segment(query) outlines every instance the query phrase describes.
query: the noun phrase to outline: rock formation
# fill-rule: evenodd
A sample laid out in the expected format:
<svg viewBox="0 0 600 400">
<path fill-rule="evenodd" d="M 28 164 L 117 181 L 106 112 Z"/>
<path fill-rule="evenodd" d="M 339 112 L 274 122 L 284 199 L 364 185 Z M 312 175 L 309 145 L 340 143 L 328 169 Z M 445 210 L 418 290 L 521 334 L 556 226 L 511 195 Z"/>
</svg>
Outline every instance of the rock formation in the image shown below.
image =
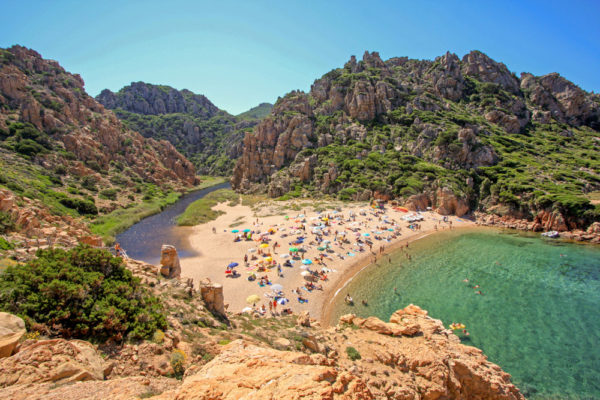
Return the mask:
<svg viewBox="0 0 600 400">
<path fill-rule="evenodd" d="M 224 300 L 223 287 L 221 284 L 211 282 L 210 280 L 206 279 L 200 283 L 200 293 L 201 297 L 205 304 L 208 310 L 212 313 L 216 315 L 226 317 Z"/>
<path fill-rule="evenodd" d="M 16 355 L 0 360 L 0 387 L 22 384 L 46 382 L 63 383 L 87 380 L 104 380 L 104 361 L 89 342 L 77 340 L 52 339 L 54 340 L 41 340 L 21 347 Z"/>
<path fill-rule="evenodd" d="M 79 75 L 66 72 L 56 61 L 43 59 L 37 52 L 20 46 L 14 46 L 8 49 L 0 49 L 0 106 L 0 131 L 10 133 L 11 120 L 29 124 L 37 130 L 48 135 L 49 139 L 41 144 L 72 153 L 77 160 L 96 166 L 101 170 L 108 170 L 112 162 L 124 164 L 143 179 L 159 184 L 168 182 L 189 185 L 195 183 L 195 172 L 191 163 L 177 152 L 169 142 L 145 139 L 139 134 L 126 128 L 112 112 L 108 111 L 85 92 L 84 83 Z M 53 163 L 73 164 L 63 155 Z M 46 156 L 46 162 L 51 162 L 52 158 Z"/>
<path fill-rule="evenodd" d="M 588 193 L 600 189 L 598 165 L 591 156 L 600 127 L 600 105 L 595 94 L 584 91 L 558 74 L 550 74 L 540 77 L 524 74 L 519 78 L 504 65 L 475 50 L 460 58 L 449 52 L 433 61 L 393 58 L 385 61 L 375 52 L 365 52 L 360 62 L 353 56 L 344 67 L 332 70 L 313 83 L 309 93 L 294 90 L 278 100 L 269 116 L 244 137 L 243 152 L 233 171 L 232 186 L 242 192 L 266 192 L 270 197 L 334 195 L 343 200 L 368 200 L 378 195 L 402 199 L 416 208 L 420 208 L 415 201 L 427 202 L 441 213 L 462 215 L 472 211 L 505 206 L 532 219 L 542 210 L 552 208 L 576 221 L 580 229 L 600 218 L 589 201 L 581 207 L 573 207 L 557 187 L 569 187 L 569 193 L 583 205 Z M 578 152 L 578 166 L 560 161 L 570 159 L 572 152 Z M 549 168 L 558 168 L 562 173 L 548 174 Z M 519 176 L 520 184 L 514 184 L 514 175 Z"/>
<path fill-rule="evenodd" d="M 114 111 L 118 117 L 130 127 L 148 138 L 165 139 L 175 146 L 180 152 L 194 161 L 196 167 L 200 173 L 229 174 L 233 166 L 233 161 L 241 155 L 241 146 L 244 132 L 253 128 L 263 116 L 264 111 L 270 109 L 271 105 L 265 103 L 237 117 L 220 110 L 203 95 L 199 95 L 185 89 L 180 91 L 166 85 L 154 85 L 142 82 L 134 82 L 114 93 L 107 89 L 103 90 L 96 98 L 105 107 Z"/>
<path fill-rule="evenodd" d="M 24 320 L 14 315 L 0 311 L 0 358 L 10 357 L 22 336 L 26 333 Z"/>
<path fill-rule="evenodd" d="M 177 251 L 174 246 L 170 245 L 162 245 L 161 249 L 160 270 L 161 275 L 162 275 L 168 279 L 179 278 L 181 274 L 181 269 L 180 262 Z"/>
</svg>

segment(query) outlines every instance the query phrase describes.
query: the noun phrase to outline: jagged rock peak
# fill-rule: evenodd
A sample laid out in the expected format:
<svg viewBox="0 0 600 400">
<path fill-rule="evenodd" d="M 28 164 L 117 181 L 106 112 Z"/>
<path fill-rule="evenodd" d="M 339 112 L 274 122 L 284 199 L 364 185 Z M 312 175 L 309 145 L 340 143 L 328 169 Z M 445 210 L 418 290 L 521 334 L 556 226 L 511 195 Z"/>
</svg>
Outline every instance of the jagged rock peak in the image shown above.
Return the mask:
<svg viewBox="0 0 600 400">
<path fill-rule="evenodd" d="M 186 89 L 180 91 L 165 85 L 155 85 L 142 82 L 132 82 L 131 84 L 122 88 L 116 94 L 108 89 L 103 90 L 96 99 L 106 107 L 110 109 L 120 108 L 126 111 L 147 115 L 154 115 L 174 113 L 185 113 L 200 117 L 210 118 L 218 113 L 219 109 L 203 95 L 196 94 Z"/>
</svg>

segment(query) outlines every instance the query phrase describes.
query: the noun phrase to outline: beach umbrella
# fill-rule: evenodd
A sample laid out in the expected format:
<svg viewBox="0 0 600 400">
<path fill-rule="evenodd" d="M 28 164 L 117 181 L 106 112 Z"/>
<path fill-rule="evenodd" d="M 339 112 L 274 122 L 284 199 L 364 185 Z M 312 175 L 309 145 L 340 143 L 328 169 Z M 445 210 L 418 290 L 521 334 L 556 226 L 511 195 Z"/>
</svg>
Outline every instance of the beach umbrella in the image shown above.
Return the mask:
<svg viewBox="0 0 600 400">
<path fill-rule="evenodd" d="M 274 284 L 271 286 L 271 290 L 277 292 L 281 291 L 283 290 L 283 286 L 280 284 Z"/>
<path fill-rule="evenodd" d="M 266 243 L 263 243 L 258 247 L 262 248 L 266 248 L 270 246 Z"/>
<path fill-rule="evenodd" d="M 302 265 L 301 264 L 300 269 L 305 270 L 309 270 L 310 268 L 310 266 L 308 265 Z"/>
<path fill-rule="evenodd" d="M 311 273 L 308 271 L 303 271 L 301 272 L 301 276 L 307 277 L 305 276 L 311 276 Z"/>
<path fill-rule="evenodd" d="M 308 259 L 304 259 L 302 262 L 302 264 L 308 265 L 312 264 L 312 260 Z"/>
<path fill-rule="evenodd" d="M 242 309 L 241 312 L 244 313 L 251 313 L 253 311 L 251 307 L 246 307 Z"/>
<path fill-rule="evenodd" d="M 234 233 L 238 233 L 240 231 L 238 229 L 234 229 L 230 232 Z"/>
<path fill-rule="evenodd" d="M 319 246 L 318 248 L 317 246 L 317 250 L 322 251 L 326 249 L 327 248 L 323 246 Z"/>
<path fill-rule="evenodd" d="M 233 268 L 238 266 L 239 264 L 237 262 L 233 262 L 231 263 L 226 267 L 230 268 Z"/>
<path fill-rule="evenodd" d="M 298 248 L 296 247 L 290 247 L 289 250 L 291 252 L 298 252 Z"/>
<path fill-rule="evenodd" d="M 329 240 L 325 240 L 321 243 L 326 244 L 328 244 L 332 242 Z"/>
<path fill-rule="evenodd" d="M 264 261 L 271 262 L 273 260 L 272 257 L 268 256 L 264 258 Z"/>
<path fill-rule="evenodd" d="M 306 216 L 304 214 L 300 214 L 299 213 L 298 218 L 303 218 Z"/>
<path fill-rule="evenodd" d="M 286 258 L 290 257 L 289 256 L 289 254 L 282 254 L 280 257 L 285 259 Z"/>
<path fill-rule="evenodd" d="M 363 236 L 367 237 L 371 235 L 368 233 L 363 233 Z"/>
<path fill-rule="evenodd" d="M 247 233 L 251 231 L 251 230 L 247 228 L 242 231 L 242 232 Z"/>
<path fill-rule="evenodd" d="M 290 301 L 286 298 L 282 298 L 284 297 L 277 299 L 278 304 L 283 305 L 287 304 Z"/>
<path fill-rule="evenodd" d="M 248 251 L 249 253 L 253 253 L 257 251 L 256 250 L 255 248 L 252 248 L 248 249 Z"/>
<path fill-rule="evenodd" d="M 290 217 L 286 215 L 284 218 L 284 219 L 288 220 L 289 218 Z"/>
<path fill-rule="evenodd" d="M 247 303 L 250 304 L 254 304 L 260 301 L 262 299 L 259 296 L 254 294 L 255 295 L 250 295 L 246 300 Z"/>
<path fill-rule="evenodd" d="M 327 217 L 322 218 L 323 221 L 329 221 L 329 218 Z"/>
</svg>

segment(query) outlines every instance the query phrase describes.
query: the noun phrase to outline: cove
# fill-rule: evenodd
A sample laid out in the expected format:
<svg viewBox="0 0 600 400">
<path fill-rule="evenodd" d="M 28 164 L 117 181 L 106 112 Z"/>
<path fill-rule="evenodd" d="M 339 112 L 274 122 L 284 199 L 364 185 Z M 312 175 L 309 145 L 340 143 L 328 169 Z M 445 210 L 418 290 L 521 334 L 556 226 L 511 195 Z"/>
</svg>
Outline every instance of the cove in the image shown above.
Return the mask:
<svg viewBox="0 0 600 400">
<path fill-rule="evenodd" d="M 384 260 L 363 270 L 341 291 L 334 301 L 330 323 L 335 324 L 339 316 L 351 312 L 363 317 L 374 315 L 386 321 L 394 311 L 413 302 L 429 311 L 429 315 L 443 321 L 446 327 L 453 322 L 465 323 L 470 336 L 459 334 L 463 343 L 482 349 L 489 359 L 511 374 L 513 381 L 528 399 L 600 399 L 600 247 L 542 239 L 539 235 L 482 228 L 448 231 L 429 236 L 411 244 L 408 250 L 412 257 L 410 262 L 403 251 L 399 251 Z M 342 301 L 347 292 L 353 296 L 356 306 L 348 306 Z M 361 304 L 363 299 L 368 302 L 368 307 Z"/>
<path fill-rule="evenodd" d="M 156 265 L 160 259 L 160 251 L 162 244 L 169 244 L 175 246 L 179 254 L 180 258 L 192 256 L 196 253 L 189 245 L 187 237 L 190 227 L 178 227 L 174 219 L 183 212 L 193 202 L 216 190 L 230 188 L 230 184 L 227 182 L 183 195 L 177 202 L 167 207 L 163 211 L 142 220 L 116 236 L 116 241 L 126 250 L 129 257 Z"/>
</svg>

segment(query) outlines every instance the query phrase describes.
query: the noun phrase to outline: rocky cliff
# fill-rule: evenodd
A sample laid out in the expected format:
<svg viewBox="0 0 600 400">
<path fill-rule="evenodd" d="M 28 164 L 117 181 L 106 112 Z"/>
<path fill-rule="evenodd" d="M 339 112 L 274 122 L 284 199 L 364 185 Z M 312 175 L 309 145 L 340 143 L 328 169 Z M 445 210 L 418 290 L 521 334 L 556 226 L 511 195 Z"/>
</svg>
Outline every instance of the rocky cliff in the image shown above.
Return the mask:
<svg viewBox="0 0 600 400">
<path fill-rule="evenodd" d="M 27 155 L 39 155 L 43 159 L 44 147 L 65 160 L 60 151 L 71 153 L 76 160 L 95 166 L 102 170 L 108 170 L 112 163 L 119 163 L 130 168 L 137 175 L 145 180 L 160 184 L 167 183 L 194 184 L 195 172 L 190 162 L 183 157 L 166 141 L 145 140 L 141 135 L 124 127 L 115 115 L 85 93 L 83 81 L 79 75 L 66 72 L 56 61 L 43 59 L 38 53 L 20 46 L 0 50 L 0 128 L 4 141 L 20 133 L 19 141 L 13 145 L 15 150 L 21 149 Z M 28 124 L 34 129 L 24 134 L 17 123 Z"/>
<path fill-rule="evenodd" d="M 343 67 L 331 71 L 315 81 L 308 93 L 293 91 L 277 101 L 270 115 L 245 136 L 243 152 L 234 169 L 232 184 L 239 192 L 266 191 L 272 197 L 293 197 L 325 194 L 344 199 L 367 199 L 379 196 L 400 198 L 413 208 L 435 207 L 445 214 L 454 213 L 460 215 L 473 210 L 488 210 L 501 205 L 513 215 L 532 219 L 540 212 L 557 212 L 581 228 L 600 217 L 600 209 L 589 202 L 589 194 L 600 189 L 600 164 L 594 155 L 600 135 L 600 96 L 584 91 L 558 74 L 551 74 L 540 77 L 525 73 L 518 77 L 504 65 L 477 51 L 472 51 L 461 59 L 449 52 L 433 61 L 396 58 L 383 61 L 376 52 L 365 52 L 361 62 L 353 56 Z"/>
<path fill-rule="evenodd" d="M 237 117 L 220 110 L 205 97 L 185 89 L 180 91 L 168 86 L 150 84 L 142 82 L 135 82 L 114 93 L 106 88 L 95 98 L 107 108 L 112 109 L 121 120 L 130 128 L 139 132 L 146 137 L 167 140 L 192 161 L 200 173 L 221 174 L 230 174 L 234 161 L 241 155 L 241 142 L 245 131 L 251 130 L 270 109 L 267 105 L 262 105 Z"/>
<path fill-rule="evenodd" d="M 118 360 L 112 352 L 109 360 L 104 360 L 90 343 L 76 340 L 27 340 L 20 345 L 15 355 L 0 360 L 2 394 L 12 399 L 60 398 L 65 399 L 85 397 L 90 399 L 151 397 L 158 399 L 300 399 L 520 399 L 524 398 L 500 367 L 488 361 L 480 350 L 461 344 L 459 339 L 438 320 L 428 317 L 426 312 L 413 305 L 394 313 L 387 323 L 373 317 L 363 319 L 350 315 L 342 317 L 339 325 L 326 329 L 292 325 L 288 328 L 301 344 L 291 351 L 292 341 L 283 338 L 272 339 L 287 332 L 278 322 L 279 329 L 267 332 L 267 344 L 245 335 L 236 340 L 217 343 L 200 335 L 197 343 L 186 343 L 169 339 L 163 343 L 145 343 L 117 350 L 122 354 Z M 213 358 L 203 357 L 185 361 L 186 371 L 182 382 L 155 374 L 151 357 L 164 358 L 165 351 L 176 346 L 181 353 L 198 345 Z M 114 373 L 125 368 L 131 371 L 124 376 Z M 236 320 L 232 318 L 232 330 L 236 331 Z"/>
</svg>

